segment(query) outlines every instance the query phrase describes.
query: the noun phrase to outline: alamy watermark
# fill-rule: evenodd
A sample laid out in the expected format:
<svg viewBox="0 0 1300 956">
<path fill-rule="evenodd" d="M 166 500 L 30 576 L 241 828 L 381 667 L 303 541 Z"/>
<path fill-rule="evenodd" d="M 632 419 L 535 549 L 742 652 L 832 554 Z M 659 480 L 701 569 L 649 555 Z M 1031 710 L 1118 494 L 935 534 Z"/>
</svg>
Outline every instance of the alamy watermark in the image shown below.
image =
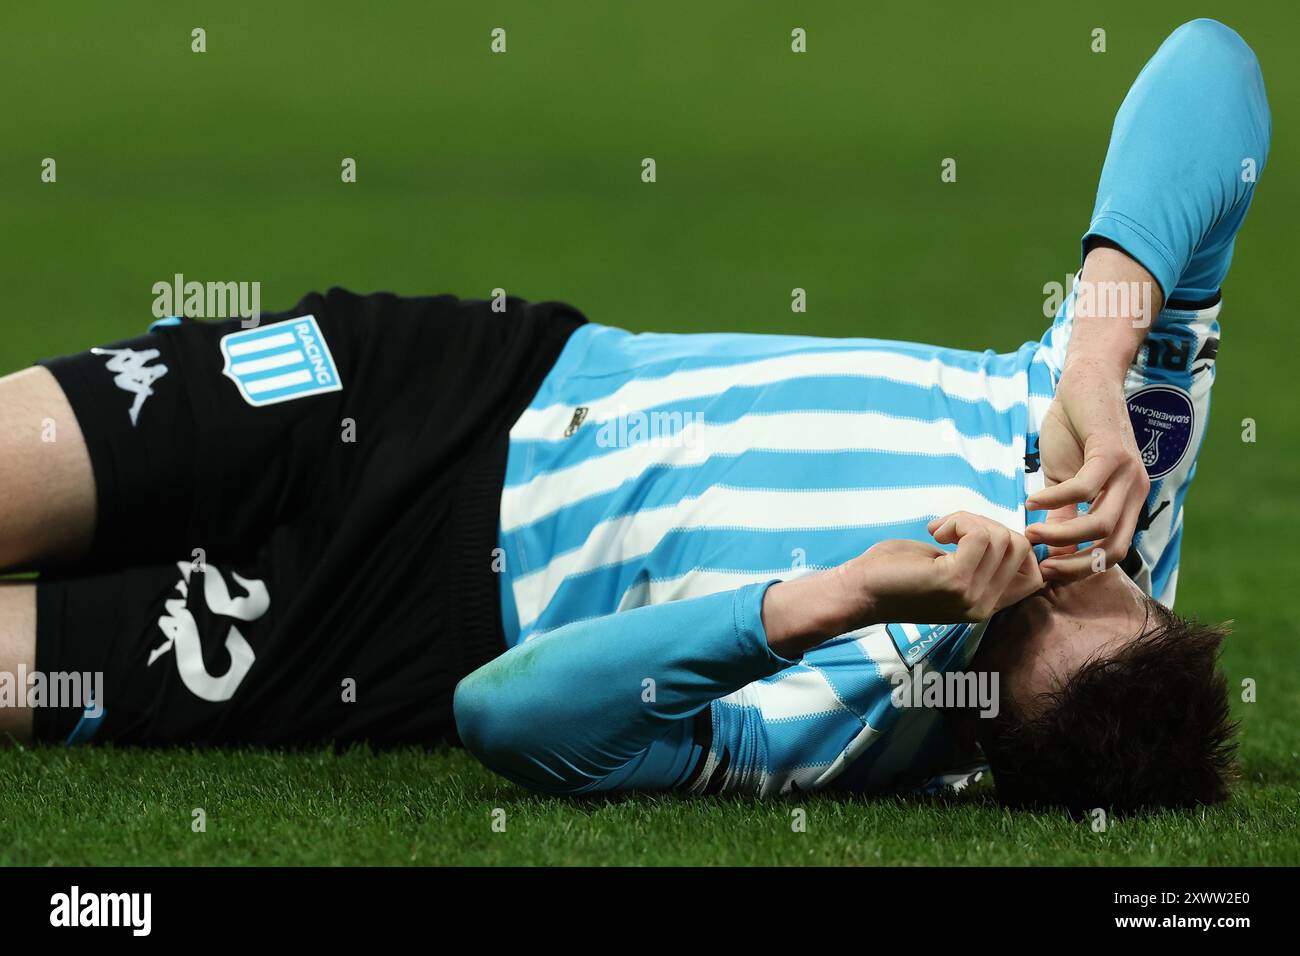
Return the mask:
<svg viewBox="0 0 1300 956">
<path fill-rule="evenodd" d="M 1045 297 L 1043 311 L 1046 317 L 1053 317 L 1059 310 L 1064 299 L 1074 294 L 1074 314 L 1076 318 L 1116 318 L 1130 321 L 1134 328 L 1148 328 L 1153 317 L 1153 283 L 1144 281 L 1121 282 L 1117 281 L 1095 282 L 1079 278 L 1077 274 L 1068 273 L 1064 284 L 1053 281 L 1045 284 L 1042 291 Z"/>
<path fill-rule="evenodd" d="M 704 422 L 703 412 L 681 411 L 631 411 L 621 407 L 617 415 L 601 422 L 596 435 L 597 446 L 604 448 L 624 448 L 642 444 L 654 447 L 688 448 L 697 445 Z"/>
<path fill-rule="evenodd" d="M 171 281 L 160 281 L 153 284 L 152 291 L 155 297 L 152 308 L 153 315 L 159 319 L 183 315 L 190 318 L 207 319 L 241 318 L 243 327 L 248 328 L 256 327 L 260 323 L 261 281 L 187 281 L 182 273 L 176 273 Z"/>
<path fill-rule="evenodd" d="M 93 928 L 129 928 L 134 936 L 148 936 L 151 931 L 152 894 L 148 892 L 88 892 L 73 884 L 68 892 L 53 894 L 50 899 L 51 910 L 49 920 L 51 927 L 62 928 L 88 927 Z"/>
<path fill-rule="evenodd" d="M 74 708 L 82 710 L 87 717 L 97 718 L 103 714 L 103 672 L 56 672 L 30 671 L 21 663 L 16 672 L 0 671 L 0 708 Z"/>
<path fill-rule="evenodd" d="M 997 671 L 948 671 L 926 670 L 922 661 L 911 672 L 901 671 L 890 677 L 894 688 L 891 694 L 891 704 L 897 708 L 920 708 L 953 709 L 979 708 L 981 718 L 996 718 L 1000 712 L 999 675 Z"/>
</svg>

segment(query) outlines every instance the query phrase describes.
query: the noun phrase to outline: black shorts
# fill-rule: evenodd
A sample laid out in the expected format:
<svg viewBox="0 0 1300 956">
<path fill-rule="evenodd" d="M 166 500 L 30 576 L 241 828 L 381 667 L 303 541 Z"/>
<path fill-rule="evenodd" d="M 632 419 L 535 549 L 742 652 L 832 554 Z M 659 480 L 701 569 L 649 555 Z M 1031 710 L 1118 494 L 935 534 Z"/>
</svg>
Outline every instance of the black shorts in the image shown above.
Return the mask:
<svg viewBox="0 0 1300 956">
<path fill-rule="evenodd" d="M 80 711 L 37 709 L 37 739 L 89 738 L 127 744 L 288 745 L 364 741 L 380 746 L 455 740 L 451 701 L 457 680 L 504 650 L 497 577 L 493 570 L 509 429 L 533 396 L 582 316 L 567 305 L 506 300 L 504 311 L 451 297 L 359 296 L 336 288 L 245 330 L 239 319 L 219 323 L 184 320 L 123 343 L 47 362 L 70 401 L 89 448 L 99 503 L 92 551 L 73 567 L 42 575 L 38 583 L 36 665 L 42 672 L 102 672 L 102 718 L 82 722 Z"/>
</svg>

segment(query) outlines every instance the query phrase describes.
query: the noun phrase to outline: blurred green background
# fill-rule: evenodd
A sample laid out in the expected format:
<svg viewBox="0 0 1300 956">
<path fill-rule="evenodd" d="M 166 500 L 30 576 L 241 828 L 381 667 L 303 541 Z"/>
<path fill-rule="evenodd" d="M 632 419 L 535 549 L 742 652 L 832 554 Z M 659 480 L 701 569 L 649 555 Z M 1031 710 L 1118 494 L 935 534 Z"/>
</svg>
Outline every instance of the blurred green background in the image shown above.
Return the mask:
<svg viewBox="0 0 1300 956">
<path fill-rule="evenodd" d="M 1217 16 L 1244 35 L 1262 61 L 1274 118 L 1274 146 L 1225 291 L 1224 332 L 1212 421 L 1187 513 L 1179 610 L 1237 623 L 1224 660 L 1232 686 L 1256 678 L 1260 702 L 1236 707 L 1246 726 L 1242 758 L 1250 791 L 1295 821 L 1300 634 L 1285 600 L 1300 580 L 1293 297 L 1300 195 L 1291 131 L 1296 128 L 1300 74 L 1294 3 L 884 4 L 820 2 L 802 10 L 769 0 L 698 3 L 227 3 L 217 6 L 151 2 L 7 4 L 0 18 L 0 64 L 5 104 L 0 157 L 0 253 L 8 279 L 0 328 L 0 371 L 141 332 L 152 318 L 153 283 L 172 279 L 261 281 L 263 309 L 288 309 L 305 291 L 330 287 L 485 297 L 496 286 L 530 299 L 566 299 L 596 321 L 642 330 L 787 331 L 900 338 L 1006 351 L 1043 332 L 1043 286 L 1074 271 L 1113 114 L 1139 68 L 1173 27 L 1196 16 Z M 790 289 L 808 289 L 808 314 L 790 314 Z M 491 54 L 489 32 L 506 28 L 508 53 Z M 807 30 L 808 53 L 790 52 L 791 28 Z M 658 182 L 641 183 L 641 158 L 656 159 Z M 57 160 L 58 183 L 40 182 L 43 158 Z M 939 181 L 944 157 L 957 159 L 957 183 Z M 339 181 L 344 157 L 357 160 L 358 182 Z M 191 53 L 192 28 L 206 29 L 207 53 Z M 1256 419 L 1258 442 L 1241 442 L 1241 421 Z M 1091 53 L 1092 29 L 1106 29 L 1106 53 Z"/>
</svg>

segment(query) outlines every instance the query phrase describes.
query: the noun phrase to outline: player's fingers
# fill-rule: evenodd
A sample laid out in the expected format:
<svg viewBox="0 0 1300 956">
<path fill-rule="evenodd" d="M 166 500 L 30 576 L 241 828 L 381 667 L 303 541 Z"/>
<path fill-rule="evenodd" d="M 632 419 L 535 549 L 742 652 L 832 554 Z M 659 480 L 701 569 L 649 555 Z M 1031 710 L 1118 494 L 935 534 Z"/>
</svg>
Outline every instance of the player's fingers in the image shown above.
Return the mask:
<svg viewBox="0 0 1300 956">
<path fill-rule="evenodd" d="M 955 581 L 966 582 L 972 581 L 990 544 L 990 533 L 995 523 L 966 512 L 956 512 L 942 519 L 932 533 L 935 540 L 940 544 L 957 544 L 957 551 L 946 554 L 945 564 L 952 570 Z"/>
<path fill-rule="evenodd" d="M 1004 527 L 991 519 L 965 511 L 956 511 L 942 517 L 930 520 L 926 528 L 939 544 L 955 544 L 964 536 L 976 530 L 988 530 Z"/>
<path fill-rule="evenodd" d="M 1023 536 L 988 518 L 966 512 L 957 512 L 931 522 L 928 526 L 938 543 L 957 543 L 957 549 L 939 559 L 945 563 L 953 593 L 961 602 L 974 619 L 987 617 L 1001 608 L 1042 587 L 1042 580 L 1031 545 Z"/>
<path fill-rule="evenodd" d="M 1029 559 L 1033 557 L 1030 544 L 1022 535 L 1008 532 L 1008 545 L 997 568 L 993 572 L 989 579 L 988 592 L 996 601 L 995 610 L 1005 605 L 1003 601 L 1008 591 L 1012 589 L 1012 583 L 1027 567 L 1032 567 L 1037 575 L 1037 562 Z"/>
<path fill-rule="evenodd" d="M 948 584 L 950 597 L 959 602 L 969 619 L 978 620 L 991 615 L 993 606 L 998 595 L 989 588 L 989 582 L 1009 544 L 1009 531 L 991 520 L 964 513 L 957 517 L 954 528 L 958 538 L 956 551 L 950 557 Z"/>
<path fill-rule="evenodd" d="M 1040 565 L 1040 572 L 1046 582 L 1065 582 L 1083 579 L 1093 572 L 1104 570 L 1109 564 L 1103 557 L 1099 557 L 1099 549 L 1092 548 L 1087 550 L 1074 552 L 1071 556 L 1056 557 L 1045 559 Z"/>
<path fill-rule="evenodd" d="M 1000 594 L 1000 588 L 994 584 L 1005 562 L 1006 557 L 1013 545 L 1013 534 L 1001 524 L 988 529 L 989 542 L 975 570 L 975 577 L 994 596 Z"/>
<path fill-rule="evenodd" d="M 1115 469 L 1116 463 L 1099 457 L 1086 461 L 1075 476 L 1063 482 L 1042 489 L 1032 494 L 1026 502 L 1026 507 L 1030 510 L 1049 510 L 1059 508 L 1065 505 L 1092 501 L 1104 486 L 1107 480 Z"/>
<path fill-rule="evenodd" d="M 1122 561 L 1127 554 L 1130 547 L 1145 500 L 1145 496 L 1140 496 L 1136 490 L 1129 493 L 1125 501 L 1123 510 L 1111 532 L 1097 540 L 1097 546 L 1107 554 L 1108 565 Z"/>
<path fill-rule="evenodd" d="M 940 543 L 957 543 L 957 549 L 938 560 L 943 564 L 952 596 L 960 602 L 973 619 L 981 619 L 994 613 L 1000 607 L 999 598 L 1007 590 L 1006 584 L 1028 555 L 1033 566 L 1032 575 L 1041 583 L 1030 546 L 1023 536 L 988 518 L 966 512 L 957 512 L 929 524 L 936 541 Z"/>
<path fill-rule="evenodd" d="M 1077 517 L 1079 513 L 1076 505 L 1072 504 L 1060 508 L 1054 509 L 1048 512 L 1044 521 L 1035 523 L 1026 528 L 1025 535 L 1031 544 L 1045 543 L 1037 538 L 1037 532 L 1046 524 L 1062 523 Z M 1058 556 L 1072 554 L 1076 549 L 1071 545 L 1048 545 L 1047 556 Z"/>
<path fill-rule="evenodd" d="M 1035 525 L 1026 529 L 1026 537 L 1036 544 L 1045 544 L 1054 549 L 1074 550 L 1068 546 L 1095 540 L 1106 535 L 1111 530 L 1105 516 L 1089 513 L 1085 513 L 1069 521 L 1054 525 Z"/>
<path fill-rule="evenodd" d="M 908 539 L 891 539 L 880 543 L 868 550 L 873 550 L 877 548 L 886 549 L 895 554 L 905 554 L 909 557 L 920 557 L 937 558 L 945 556 L 948 552 L 928 542 L 917 541 Z"/>
<path fill-rule="evenodd" d="M 1070 546 L 1103 539 L 1114 533 L 1122 516 L 1118 503 L 1110 507 L 1102 507 L 1100 498 L 1097 506 L 1069 520 L 1055 523 L 1038 523 L 1027 528 L 1025 534 L 1030 541 L 1056 547 Z"/>
<path fill-rule="evenodd" d="M 1025 598 L 1041 589 L 1045 583 L 1040 571 L 1036 556 L 1026 540 L 1025 553 L 1010 579 L 1005 586 L 994 610 L 1000 610 Z"/>
<path fill-rule="evenodd" d="M 1039 588 L 1044 583 L 1041 576 L 1039 561 L 1031 545 L 1017 569 L 1017 575 L 1025 578 L 1030 581 L 1036 581 Z"/>
<path fill-rule="evenodd" d="M 927 530 L 936 541 L 943 544 L 949 544 L 957 542 L 957 524 L 959 517 L 968 513 L 957 511 L 931 520 L 927 526 Z"/>
</svg>

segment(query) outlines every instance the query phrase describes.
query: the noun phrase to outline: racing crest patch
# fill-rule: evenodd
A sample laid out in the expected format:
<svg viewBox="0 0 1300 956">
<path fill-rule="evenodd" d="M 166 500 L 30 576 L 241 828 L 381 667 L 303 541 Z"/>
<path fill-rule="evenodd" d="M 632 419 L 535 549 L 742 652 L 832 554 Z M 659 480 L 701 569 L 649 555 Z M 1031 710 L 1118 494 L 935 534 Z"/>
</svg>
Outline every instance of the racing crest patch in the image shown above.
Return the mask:
<svg viewBox="0 0 1300 956">
<path fill-rule="evenodd" d="M 341 390 L 342 385 L 334 360 L 316 319 L 309 315 L 262 327 L 230 333 L 220 340 L 220 349 L 224 360 L 223 373 L 234 382 L 245 401 L 254 406 L 263 406 Z"/>
</svg>

